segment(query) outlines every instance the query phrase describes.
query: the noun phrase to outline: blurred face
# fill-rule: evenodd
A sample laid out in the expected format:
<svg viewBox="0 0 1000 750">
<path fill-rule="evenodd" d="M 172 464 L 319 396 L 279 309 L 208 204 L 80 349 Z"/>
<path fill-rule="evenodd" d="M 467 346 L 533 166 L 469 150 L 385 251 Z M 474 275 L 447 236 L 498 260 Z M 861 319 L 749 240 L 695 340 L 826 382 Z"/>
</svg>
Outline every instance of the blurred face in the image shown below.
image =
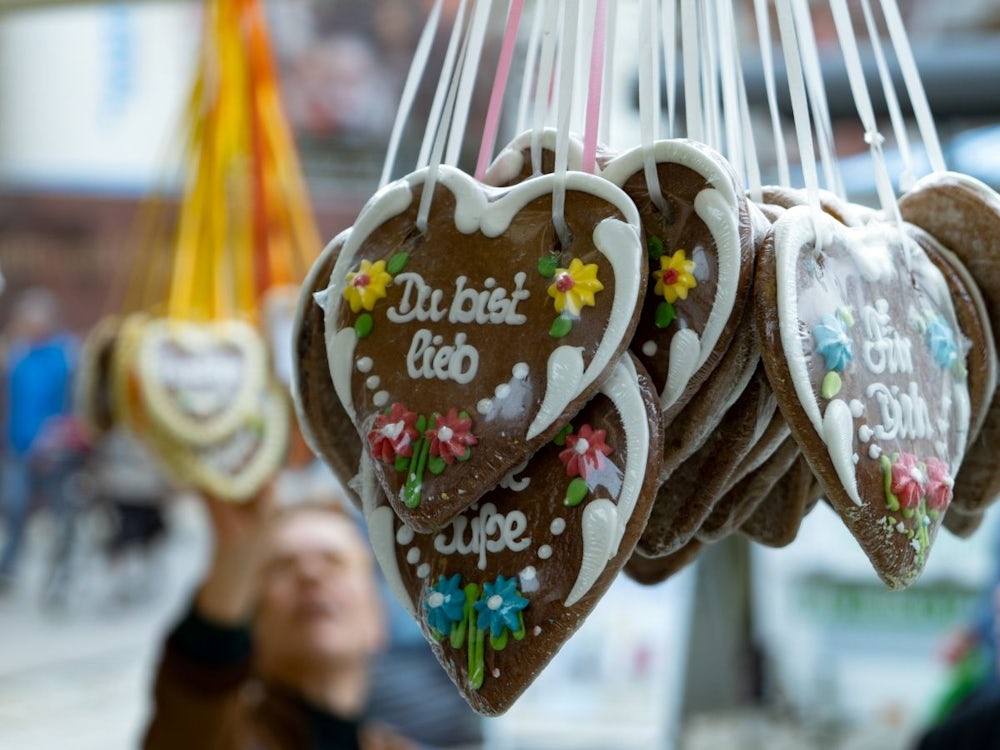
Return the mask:
<svg viewBox="0 0 1000 750">
<path fill-rule="evenodd" d="M 270 537 L 262 577 L 254 632 L 262 670 L 281 672 L 367 660 L 380 646 L 383 637 L 381 611 L 370 553 L 358 530 L 348 518 L 317 510 L 303 510 L 280 519 Z"/>
</svg>

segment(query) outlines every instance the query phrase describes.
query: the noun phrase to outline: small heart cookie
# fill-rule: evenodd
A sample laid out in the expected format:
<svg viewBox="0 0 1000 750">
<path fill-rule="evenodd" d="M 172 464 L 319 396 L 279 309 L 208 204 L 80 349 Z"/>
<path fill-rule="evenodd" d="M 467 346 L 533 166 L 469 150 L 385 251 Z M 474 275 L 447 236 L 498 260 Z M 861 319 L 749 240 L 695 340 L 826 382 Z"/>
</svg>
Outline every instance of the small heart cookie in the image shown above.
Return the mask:
<svg viewBox="0 0 1000 750">
<path fill-rule="evenodd" d="M 398 518 L 379 491 L 378 482 L 369 476 L 362 495 L 373 549 L 391 588 L 404 606 L 417 618 L 435 653 L 470 705 L 485 716 L 502 713 L 513 703 L 591 611 L 629 557 L 649 513 L 662 438 L 656 392 L 646 375 L 627 354 L 620 360 L 597 394 L 559 435 L 441 530 L 423 535 Z"/>
<path fill-rule="evenodd" d="M 893 225 L 872 222 L 862 227 L 848 227 L 826 214 L 794 206 L 775 223 L 764 252 L 758 258 L 755 292 L 762 357 L 782 412 L 824 492 L 872 562 L 877 573 L 892 588 L 906 587 L 919 575 L 952 494 L 953 479 L 967 442 L 970 412 L 965 360 L 966 346 L 944 278 L 910 236 Z"/>
<path fill-rule="evenodd" d="M 670 554 L 653 558 L 634 553 L 627 563 L 624 569 L 629 578 L 642 585 L 656 585 L 668 579 L 695 561 L 704 547 L 703 543 L 696 538 L 693 538 L 678 550 Z"/>
<path fill-rule="evenodd" d="M 709 515 L 730 475 L 759 440 L 777 408 L 776 401 L 767 382 L 762 366 L 758 365 L 750 383 L 726 414 L 719 426 L 706 441 L 658 490 L 649 521 L 637 547 L 640 554 L 650 557 L 658 557 L 676 552 L 688 542 Z"/>
<path fill-rule="evenodd" d="M 216 498 L 233 502 L 243 502 L 255 496 L 276 473 L 284 461 L 288 443 L 289 407 L 283 387 L 275 383 L 270 385 L 259 397 L 258 408 L 241 422 L 231 434 L 216 443 L 205 445 L 192 445 L 153 430 L 146 434 L 158 456 L 178 478 L 195 486 Z"/>
<path fill-rule="evenodd" d="M 720 491 L 720 495 L 711 512 L 695 534 L 702 542 L 715 542 L 733 533 L 750 516 L 772 487 L 788 469 L 799 453 L 797 445 L 791 437 L 789 429 L 780 414 L 776 412 L 760 439 L 743 460 Z"/>
<path fill-rule="evenodd" d="M 142 327 L 136 355 L 135 370 L 144 411 L 155 428 L 188 445 L 212 445 L 232 435 L 244 422 L 247 415 L 258 408 L 257 398 L 265 386 L 268 368 L 267 351 L 259 332 L 248 323 L 238 320 L 227 320 L 200 322 L 166 319 L 150 320 Z"/>
<path fill-rule="evenodd" d="M 955 254 L 981 292 L 993 332 L 1000 331 L 1000 195 L 982 182 L 962 174 L 947 172 L 931 174 L 922 179 L 898 201 L 900 212 L 905 220 L 920 227 Z M 967 511 L 985 509 L 1000 495 L 1000 463 L 996 459 L 996 447 L 1000 442 L 1000 391 L 996 391 L 991 401 L 988 415 L 979 433 L 967 450 L 963 466 L 955 481 L 955 499 Z"/>
<path fill-rule="evenodd" d="M 89 431 L 95 435 L 104 434 L 113 428 L 115 420 L 113 410 L 112 371 L 115 347 L 122 321 L 114 315 L 102 319 L 88 334 L 81 349 L 74 389 L 74 409 Z"/>
<path fill-rule="evenodd" d="M 558 133 L 556 129 L 549 127 L 538 131 L 530 130 L 520 134 L 504 147 L 488 168 L 483 178 L 484 184 L 496 187 L 510 187 L 540 174 L 550 174 L 554 173 Z M 581 139 L 571 135 L 568 140 L 567 157 L 567 169 L 571 171 L 579 171 L 581 167 L 583 144 Z M 541 169 L 533 168 L 536 157 Z M 537 149 L 537 156 L 532 155 Z"/>
<path fill-rule="evenodd" d="M 301 287 L 292 338 L 292 393 L 299 427 L 306 442 L 315 454 L 326 462 L 353 503 L 360 508 L 360 500 L 349 484 L 358 472 L 363 451 L 355 427 L 334 390 L 326 351 L 325 312 L 316 298 L 323 299 L 338 255 L 350 229 L 338 235 L 328 244 L 310 270 Z"/>
<path fill-rule="evenodd" d="M 802 520 L 815 505 L 821 496 L 822 490 L 805 458 L 799 453 L 788 472 L 776 482 L 747 520 L 740 527 L 739 532 L 751 540 L 763 545 L 776 548 L 787 546 L 796 538 Z"/>
<path fill-rule="evenodd" d="M 667 213 L 657 208 L 650 196 L 644 170 L 644 148 L 638 147 L 618 155 L 604 166 L 603 177 L 623 188 L 637 205 L 646 239 L 649 270 L 649 284 L 632 348 L 661 390 L 661 403 L 668 425 L 720 362 L 741 320 L 752 278 L 756 225 L 734 171 L 720 154 L 695 141 L 676 139 L 655 142 L 651 148 Z"/>
<path fill-rule="evenodd" d="M 534 177 L 505 190 L 489 189 L 456 169 L 441 166 L 425 233 L 416 225 L 427 169 L 390 185 L 371 199 L 352 229 L 335 264 L 326 299 L 325 334 L 333 386 L 375 463 L 375 472 L 397 513 L 415 529 L 428 533 L 447 523 L 551 438 L 589 398 L 632 338 L 646 272 L 636 208 L 622 191 L 593 174 L 569 173 L 565 180 L 565 219 L 572 239 L 567 247 L 560 246 L 551 219 L 556 180 L 551 174 Z"/>
</svg>

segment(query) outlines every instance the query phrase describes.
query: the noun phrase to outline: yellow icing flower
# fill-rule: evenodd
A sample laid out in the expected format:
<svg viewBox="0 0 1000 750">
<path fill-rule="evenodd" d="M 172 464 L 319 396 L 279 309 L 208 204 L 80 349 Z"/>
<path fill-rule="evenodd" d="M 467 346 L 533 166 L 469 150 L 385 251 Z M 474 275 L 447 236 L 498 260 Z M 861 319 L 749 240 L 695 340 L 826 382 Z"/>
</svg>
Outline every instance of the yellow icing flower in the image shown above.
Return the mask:
<svg viewBox="0 0 1000 750">
<path fill-rule="evenodd" d="M 697 281 L 692 273 L 695 267 L 695 262 L 687 260 L 685 250 L 677 250 L 671 257 L 664 255 L 660 258 L 661 269 L 652 273 L 656 281 L 655 294 L 663 296 L 668 303 L 673 304 L 678 298 L 686 300 L 689 290 L 697 287 Z"/>
<path fill-rule="evenodd" d="M 362 260 L 358 271 L 348 273 L 343 294 L 344 298 L 349 302 L 352 312 L 357 313 L 364 309 L 371 312 L 378 300 L 386 296 L 386 286 L 392 282 L 393 278 L 386 270 L 386 264 L 383 259 L 373 263 L 367 260 Z"/>
<path fill-rule="evenodd" d="M 558 313 L 566 312 L 573 317 L 579 316 L 583 306 L 595 306 L 595 294 L 604 289 L 603 285 L 597 278 L 598 264 L 583 264 L 579 259 L 573 258 L 568 269 L 558 268 L 554 274 L 554 280 L 548 289 L 548 293 L 555 301 L 555 308 Z"/>
</svg>

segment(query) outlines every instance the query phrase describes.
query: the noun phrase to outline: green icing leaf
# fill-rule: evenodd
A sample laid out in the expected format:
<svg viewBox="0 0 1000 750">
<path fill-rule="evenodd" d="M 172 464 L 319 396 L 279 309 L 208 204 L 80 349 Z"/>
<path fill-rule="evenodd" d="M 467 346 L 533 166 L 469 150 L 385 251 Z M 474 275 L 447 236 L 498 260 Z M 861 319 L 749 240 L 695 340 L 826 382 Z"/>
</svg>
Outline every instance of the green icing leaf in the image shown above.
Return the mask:
<svg viewBox="0 0 1000 750">
<path fill-rule="evenodd" d="M 898 499 L 891 490 L 892 474 L 892 462 L 884 453 L 879 459 L 883 471 L 884 489 L 888 509 L 892 511 L 898 511 L 900 507 Z"/>
<path fill-rule="evenodd" d="M 395 460 L 394 467 L 397 472 L 402 472 L 407 470 L 409 466 L 410 462 L 410 457 L 401 456 L 397 456 Z"/>
<path fill-rule="evenodd" d="M 849 307 L 840 307 L 837 311 L 836 315 L 847 328 L 850 328 L 854 326 L 855 322 L 854 318 Z"/>
<path fill-rule="evenodd" d="M 366 338 L 372 331 L 374 323 L 372 316 L 368 313 L 363 313 L 357 317 L 354 327 L 358 338 Z"/>
<path fill-rule="evenodd" d="M 460 462 L 464 462 L 468 461 L 471 457 L 472 453 L 472 448 L 471 447 L 467 447 L 465 452 L 455 458 Z"/>
<path fill-rule="evenodd" d="M 409 253 L 401 252 L 392 256 L 386 267 L 389 274 L 396 275 L 403 271 L 408 263 L 410 257 Z"/>
<path fill-rule="evenodd" d="M 567 423 L 552 440 L 554 444 L 561 447 L 565 445 L 567 436 L 573 431 L 573 427 L 571 423 Z"/>
<path fill-rule="evenodd" d="M 559 315 L 554 321 L 549 332 L 550 336 L 554 338 L 561 338 L 566 336 L 572 329 L 572 321 L 568 318 Z"/>
<path fill-rule="evenodd" d="M 566 495 L 564 500 L 564 504 L 569 507 L 575 507 L 583 501 L 589 492 L 589 488 L 586 483 L 582 478 L 578 477 L 571 481 L 567 489 Z"/>
<path fill-rule="evenodd" d="M 427 467 L 430 472 L 435 475 L 439 475 L 443 473 L 447 467 L 447 465 L 443 458 L 439 456 L 431 456 L 428 460 Z"/>
<path fill-rule="evenodd" d="M 663 329 L 668 327 L 673 322 L 676 317 L 676 311 L 673 305 L 664 301 L 659 304 L 656 310 L 655 317 L 655 323 L 656 327 Z"/>
<path fill-rule="evenodd" d="M 553 277 L 558 266 L 558 257 L 550 255 L 542 257 L 538 261 L 537 267 L 539 274 L 545 278 L 551 278 Z"/>
<path fill-rule="evenodd" d="M 821 393 L 822 397 L 828 400 L 832 399 L 841 391 L 843 383 L 840 375 L 835 371 L 829 371 L 823 379 L 821 387 Z"/>
<path fill-rule="evenodd" d="M 649 259 L 657 263 L 664 254 L 665 250 L 663 242 L 661 238 L 656 236 L 651 235 L 647 240 L 647 250 Z"/>
</svg>

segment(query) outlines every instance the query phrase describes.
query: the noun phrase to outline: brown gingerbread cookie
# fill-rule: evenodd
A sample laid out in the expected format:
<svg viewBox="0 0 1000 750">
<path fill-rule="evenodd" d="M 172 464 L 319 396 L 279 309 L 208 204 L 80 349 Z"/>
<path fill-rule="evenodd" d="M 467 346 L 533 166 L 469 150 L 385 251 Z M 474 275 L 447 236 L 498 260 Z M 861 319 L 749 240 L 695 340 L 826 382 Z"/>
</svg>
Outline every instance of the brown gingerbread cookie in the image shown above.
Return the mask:
<svg viewBox="0 0 1000 750">
<path fill-rule="evenodd" d="M 780 548 L 788 545 L 796 538 L 802 520 L 815 505 L 823 493 L 806 459 L 800 453 L 786 474 L 778 480 L 750 516 L 740 526 L 739 531 L 751 540 L 766 546 Z"/>
<path fill-rule="evenodd" d="M 851 203 L 828 190 L 820 189 L 818 195 L 821 210 L 846 226 L 857 227 L 862 226 L 877 216 L 877 212 L 867 207 L 857 204 Z M 781 208 L 785 210 L 798 206 L 809 206 L 809 198 L 808 193 L 805 189 L 776 186 L 764 186 L 762 190 L 763 200 L 761 206 L 762 210 L 765 205 Z"/>
<path fill-rule="evenodd" d="M 665 422 L 668 426 L 720 362 L 740 323 L 750 287 L 759 224 L 754 219 L 734 171 L 720 154 L 699 143 L 685 139 L 656 141 L 652 146 L 664 210 L 650 196 L 644 169 L 645 148 L 638 147 L 621 154 L 604 165 L 603 177 L 623 188 L 639 209 L 647 244 L 649 279 L 639 324 L 631 347 L 660 389 Z"/>
<path fill-rule="evenodd" d="M 762 357 L 783 415 L 828 498 L 885 582 L 892 588 L 906 587 L 919 575 L 952 494 L 953 479 L 966 444 L 969 426 L 969 396 L 962 336 L 945 279 L 910 236 L 893 225 L 873 222 L 861 227 L 848 227 L 828 215 L 803 207 L 790 208 L 775 224 L 768 245 L 774 250 L 758 256 L 755 293 Z"/>
<path fill-rule="evenodd" d="M 324 310 L 320 303 L 329 284 L 332 271 L 349 230 L 333 239 L 314 263 L 302 285 L 293 330 L 292 391 L 299 427 L 306 442 L 315 454 L 325 461 L 356 506 L 360 507 L 360 500 L 349 484 L 358 471 L 362 452 L 362 445 L 352 422 L 334 390 L 326 350 Z"/>
<path fill-rule="evenodd" d="M 759 365 L 745 390 L 728 411 L 719 426 L 696 452 L 658 489 L 650 519 L 638 545 L 639 552 L 649 558 L 670 554 L 678 550 L 691 539 L 710 513 L 729 477 L 761 437 L 776 409 L 776 401 L 767 382 L 763 368 Z"/>
<path fill-rule="evenodd" d="M 325 332 L 333 386 L 374 461 L 374 470 L 396 511 L 414 528 L 428 533 L 447 523 L 547 442 L 589 399 L 632 338 L 646 272 L 636 208 L 624 193 L 601 178 L 576 172 L 566 175 L 564 216 L 572 240 L 562 248 L 552 223 L 555 176 L 544 174 L 503 190 L 489 189 L 457 170 L 441 166 L 425 229 L 417 225 L 427 169 L 388 186 L 370 201 L 357 220 L 334 267 L 326 303 Z"/>
<path fill-rule="evenodd" d="M 960 538 L 969 538 L 980 528 L 984 520 L 985 511 L 966 511 L 963 507 L 954 502 L 943 520 L 943 526 L 952 534 Z"/>
<path fill-rule="evenodd" d="M 404 606 L 416 617 L 439 660 L 470 705 L 484 715 L 497 715 L 508 709 L 591 611 L 630 556 L 648 515 L 655 487 L 655 471 L 662 448 L 658 398 L 648 377 L 628 354 L 617 363 L 596 396 L 550 442 L 439 531 L 423 535 L 401 520 L 384 498 L 376 481 L 369 477 L 362 496 L 373 549 L 391 588 Z"/>
<path fill-rule="evenodd" d="M 955 254 L 980 290 L 993 332 L 1000 330 L 1000 196 L 990 187 L 971 177 L 956 173 L 934 173 L 922 179 L 900 199 L 899 209 L 905 220 L 920 227 Z M 981 510 L 992 504 L 1000 493 L 1000 463 L 996 459 L 995 445 L 1000 444 L 1000 391 L 994 393 L 987 416 L 978 435 L 967 448 L 962 468 L 955 480 L 955 496 L 964 511 Z"/>
<path fill-rule="evenodd" d="M 705 545 L 696 538 L 692 538 L 678 550 L 670 554 L 657 557 L 644 557 L 638 551 L 634 553 L 626 564 L 624 570 L 627 576 L 641 585 L 656 585 L 668 579 L 695 561 Z"/>
</svg>

